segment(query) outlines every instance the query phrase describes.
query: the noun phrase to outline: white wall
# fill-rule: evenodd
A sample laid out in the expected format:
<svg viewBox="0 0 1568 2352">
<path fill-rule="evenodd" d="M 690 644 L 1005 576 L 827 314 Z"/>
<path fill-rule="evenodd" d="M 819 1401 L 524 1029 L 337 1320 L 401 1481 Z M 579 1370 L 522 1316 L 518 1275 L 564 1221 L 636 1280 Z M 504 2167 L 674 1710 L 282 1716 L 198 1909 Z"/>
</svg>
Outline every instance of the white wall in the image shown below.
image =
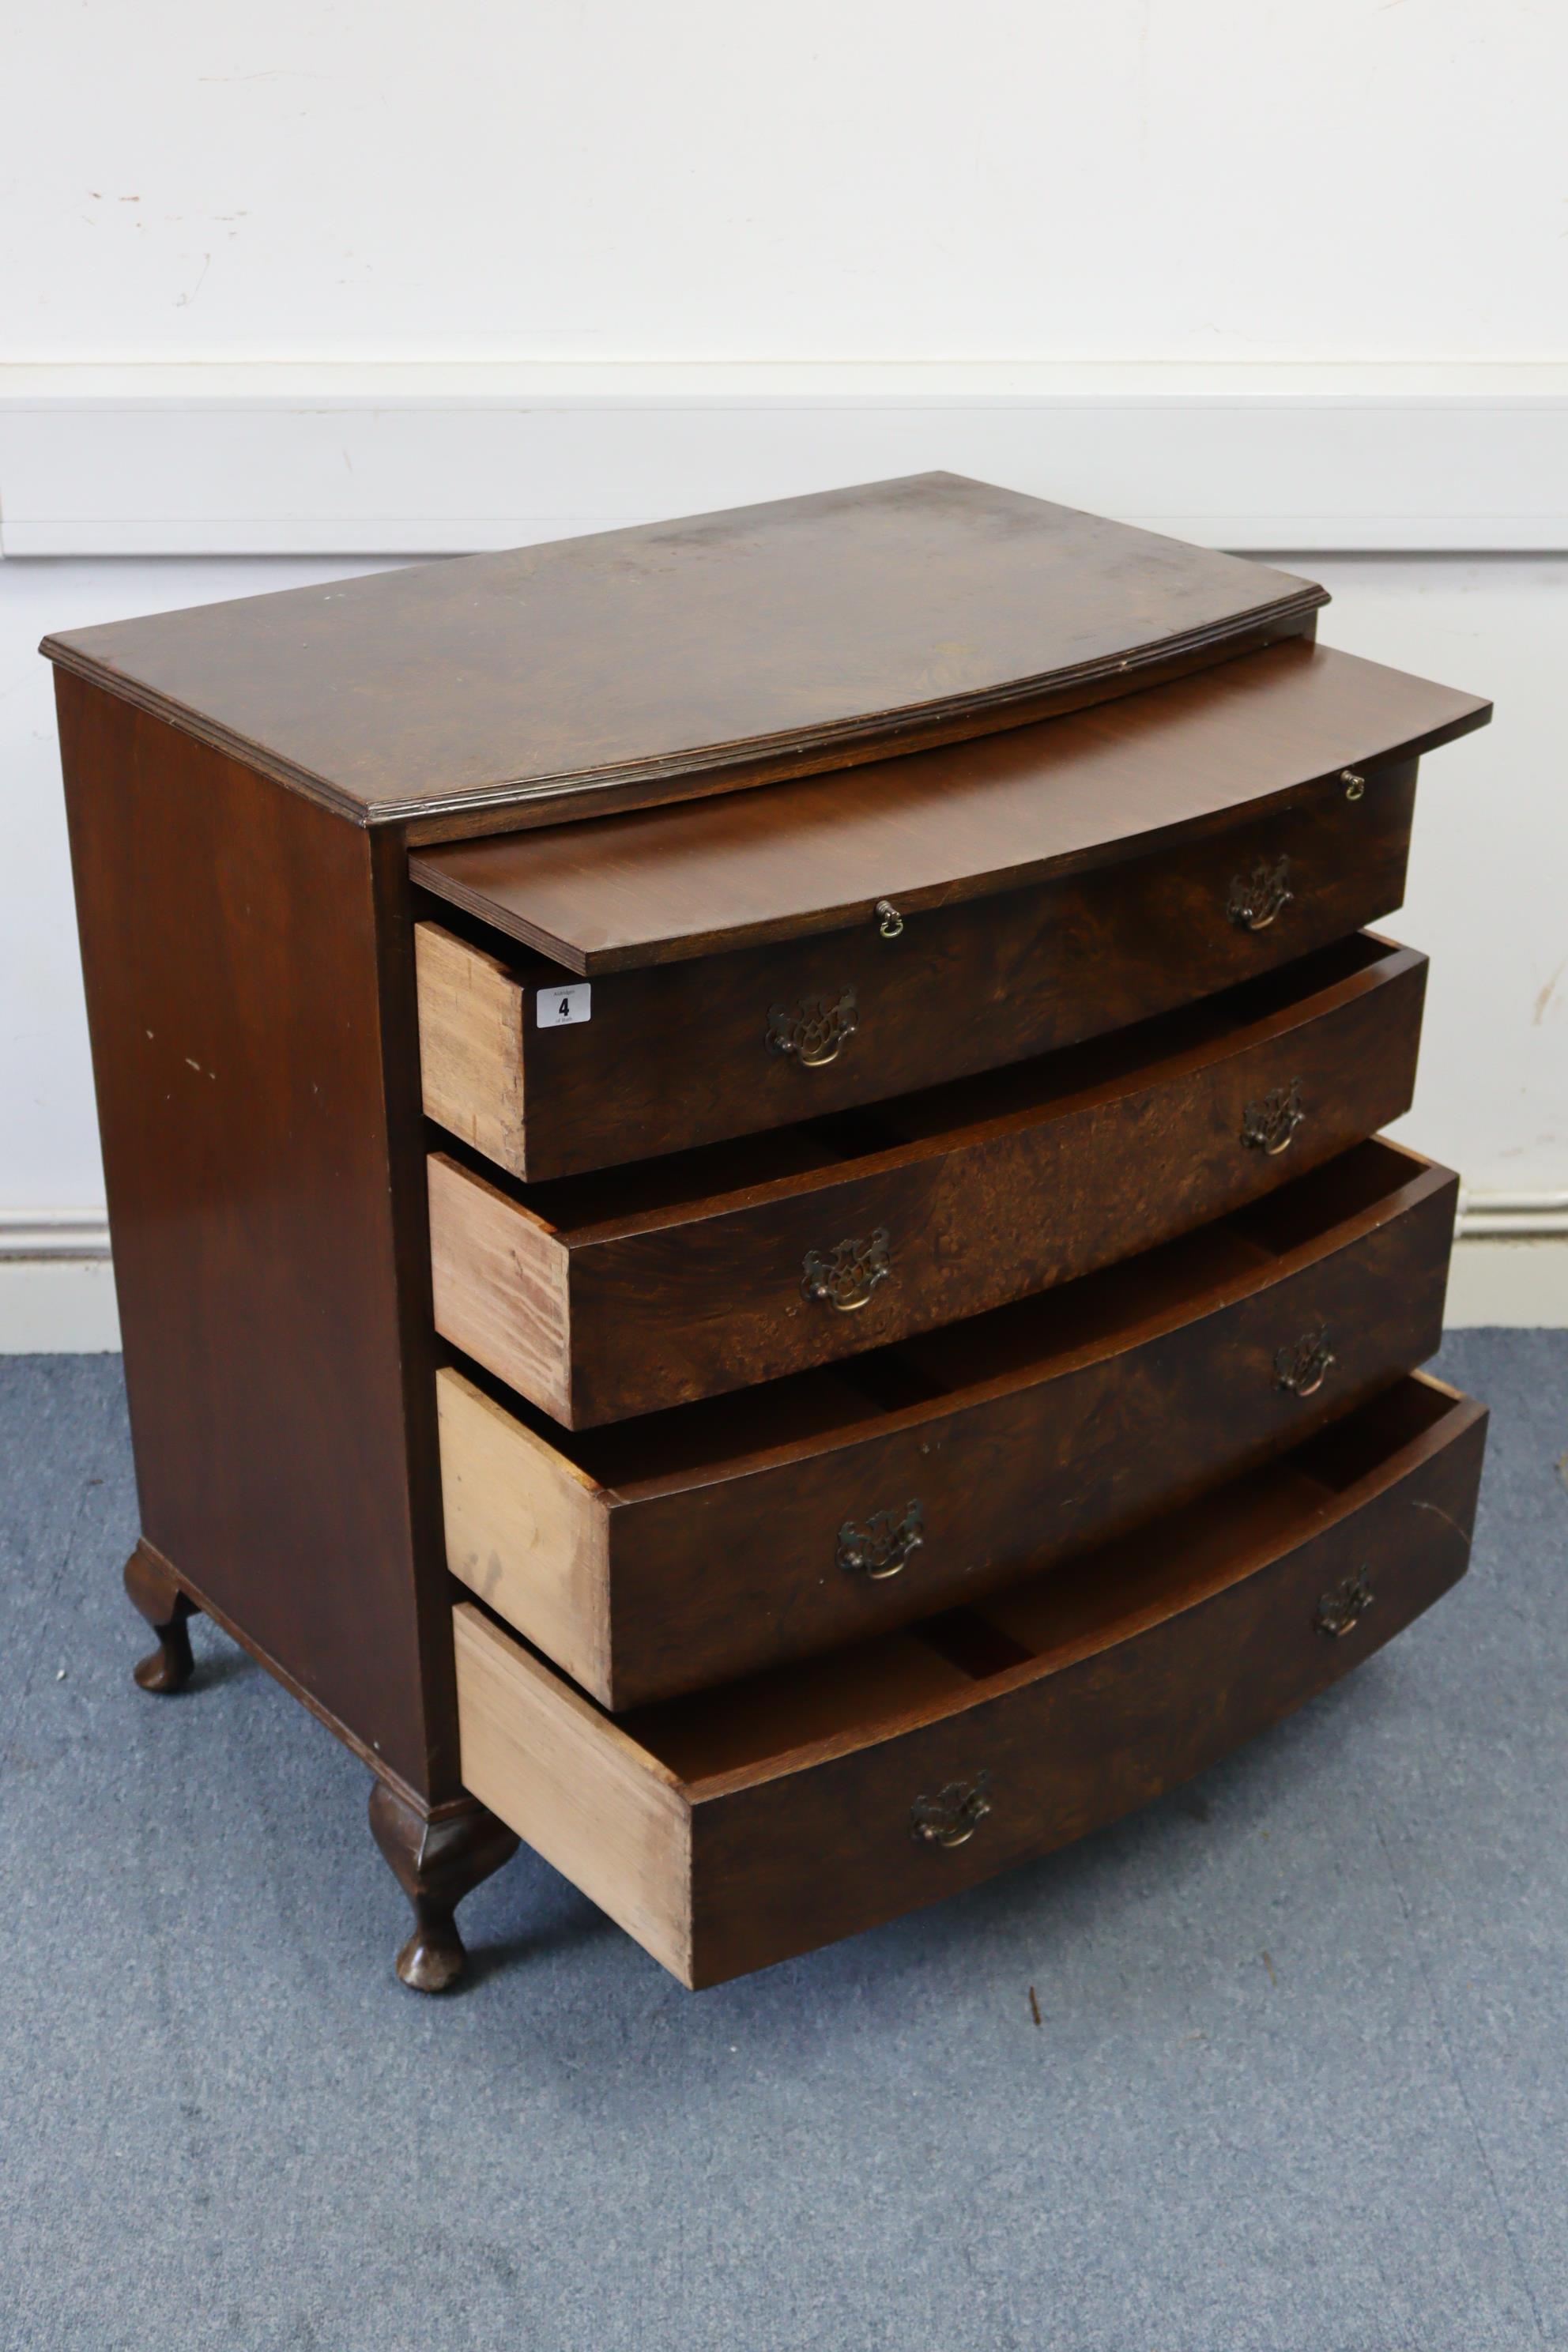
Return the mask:
<svg viewBox="0 0 1568 2352">
<path fill-rule="evenodd" d="M 0 358 L 1306 359 L 1568 358 L 1562 131 L 1568 12 L 1539 0 L 796 0 L 770 10 L 727 0 L 81 0 L 9 12 Z"/>
<path fill-rule="evenodd" d="M 83 2 L 12 13 L 0 203 L 0 1264 L 33 1248 L 58 1259 L 0 1280 L 0 1345 L 65 1343 L 108 1329 L 102 1272 L 67 1299 L 62 1265 L 95 1243 L 101 1198 L 41 633 L 369 567 L 406 551 L 458 551 L 943 463 L 1220 544 L 1272 551 L 1333 589 L 1323 638 L 1496 696 L 1498 723 L 1428 764 L 1403 931 L 1435 956 L 1415 1139 L 1459 1167 L 1486 1222 L 1568 1225 L 1568 803 L 1558 781 L 1568 515 L 1568 246 L 1559 110 L 1568 78 L 1568 12 L 1529 0 L 1317 0 L 1310 11 L 1232 0 L 802 1 L 781 16 L 721 1 L 445 0 Z M 1568 1312 L 1568 1235 L 1508 1276 L 1510 1317 L 1547 1292 Z"/>
<path fill-rule="evenodd" d="M 1340 558 L 1302 561 L 1334 593 L 1319 624 L 1321 641 L 1494 697 L 1498 710 L 1487 730 L 1435 752 L 1423 766 L 1405 907 L 1389 927 L 1433 958 L 1415 1108 L 1395 1132 L 1460 1170 L 1468 1192 L 1486 1196 L 1530 1192 L 1568 1194 L 1568 802 L 1564 790 L 1563 669 L 1568 650 L 1568 561 Z"/>
</svg>

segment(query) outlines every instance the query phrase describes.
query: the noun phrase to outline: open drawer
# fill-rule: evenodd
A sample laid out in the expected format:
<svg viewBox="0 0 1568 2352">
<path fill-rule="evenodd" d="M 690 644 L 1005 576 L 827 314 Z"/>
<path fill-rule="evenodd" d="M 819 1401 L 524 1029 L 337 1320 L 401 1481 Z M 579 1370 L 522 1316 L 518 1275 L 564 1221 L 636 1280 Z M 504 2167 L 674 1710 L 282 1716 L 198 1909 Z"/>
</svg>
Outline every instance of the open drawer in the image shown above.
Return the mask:
<svg viewBox="0 0 1568 2352">
<path fill-rule="evenodd" d="M 1226 988 L 1388 917 L 1401 903 L 1419 751 L 1481 721 L 1486 705 L 1419 679 L 1295 640 L 1093 710 L 863 771 L 771 786 L 766 793 L 416 853 L 412 877 L 433 898 L 416 932 L 424 1101 L 432 1118 L 512 1174 L 532 1183 L 806 1119 L 1053 1050 Z"/>
<path fill-rule="evenodd" d="M 983 1602 L 821 1657 L 612 1720 L 471 1601 L 454 1612 L 463 1780 L 468 1789 L 689 1986 L 707 1985 L 878 1923 L 1083 1835 L 1184 1780 L 1342 1676 L 1453 1585 L 1467 1565 L 1487 1417 L 1484 1408 L 1419 1375 L 1394 1386 L 1279 1459 L 1143 1528 Z"/>
<path fill-rule="evenodd" d="M 1243 1211 L 1138 1257 L 933 1335 L 748 1391 L 571 1436 L 451 1365 L 437 1375 L 447 1562 L 493 1609 L 613 1711 L 728 1679 L 925 1616 L 1108 1537 L 1280 1451 L 1421 1363 L 1438 1347 L 1458 1179 L 1390 1144 L 1370 1141 Z"/>
<path fill-rule="evenodd" d="M 1417 953 L 1368 935 L 1343 941 L 1272 974 L 1109 1037 L 865 1111 L 551 1185 L 516 1187 L 441 1152 L 428 1163 L 435 1321 L 441 1336 L 567 1427 L 582 1428 L 755 1383 L 971 1316 L 1081 1275 L 1225 1214 L 1363 1139 L 1408 1108 L 1416 1063 L 1426 961 Z"/>
</svg>

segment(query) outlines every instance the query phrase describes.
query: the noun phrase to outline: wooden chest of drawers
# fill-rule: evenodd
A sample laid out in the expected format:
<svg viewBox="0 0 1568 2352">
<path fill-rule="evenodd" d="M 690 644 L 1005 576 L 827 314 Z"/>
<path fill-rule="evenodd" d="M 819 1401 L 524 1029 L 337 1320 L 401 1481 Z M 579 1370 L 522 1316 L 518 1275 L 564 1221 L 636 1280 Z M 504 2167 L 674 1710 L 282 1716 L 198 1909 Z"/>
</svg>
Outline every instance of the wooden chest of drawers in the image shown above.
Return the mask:
<svg viewBox="0 0 1568 2352">
<path fill-rule="evenodd" d="M 1401 903 L 1419 755 L 1486 719 L 1486 703 L 1314 646 L 1310 583 L 940 475 L 51 638 L 144 1532 L 126 1583 L 159 1638 L 137 1679 L 164 1692 L 189 1677 L 188 1614 L 206 1610 L 372 1766 L 372 1825 L 416 1914 L 398 1973 L 431 1990 L 460 1971 L 456 1903 L 525 1837 L 691 1985 L 805 1950 L 1079 1836 L 1197 1769 L 1358 1663 L 1464 1571 L 1485 1412 L 1418 1372 L 1438 1342 L 1457 1180 L 1376 1136 L 1412 1099 L 1426 961 L 1373 931 Z"/>
</svg>

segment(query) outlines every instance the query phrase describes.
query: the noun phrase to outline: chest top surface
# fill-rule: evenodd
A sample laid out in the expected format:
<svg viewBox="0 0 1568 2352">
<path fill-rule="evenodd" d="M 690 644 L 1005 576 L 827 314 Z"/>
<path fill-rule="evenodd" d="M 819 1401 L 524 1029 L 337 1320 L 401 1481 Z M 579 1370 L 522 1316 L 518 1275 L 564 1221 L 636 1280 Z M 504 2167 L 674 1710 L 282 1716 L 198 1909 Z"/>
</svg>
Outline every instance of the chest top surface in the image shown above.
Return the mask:
<svg viewBox="0 0 1568 2352">
<path fill-rule="evenodd" d="M 1237 644 L 1307 629 L 1325 591 L 1281 572 L 958 477 L 935 473 L 71 631 L 45 640 L 49 658 L 363 824 L 407 821 L 679 774 L 779 772 L 812 753 L 819 766 L 994 726 L 1050 708 L 1049 695 L 1135 689 L 1158 665 L 1217 659 Z"/>
</svg>

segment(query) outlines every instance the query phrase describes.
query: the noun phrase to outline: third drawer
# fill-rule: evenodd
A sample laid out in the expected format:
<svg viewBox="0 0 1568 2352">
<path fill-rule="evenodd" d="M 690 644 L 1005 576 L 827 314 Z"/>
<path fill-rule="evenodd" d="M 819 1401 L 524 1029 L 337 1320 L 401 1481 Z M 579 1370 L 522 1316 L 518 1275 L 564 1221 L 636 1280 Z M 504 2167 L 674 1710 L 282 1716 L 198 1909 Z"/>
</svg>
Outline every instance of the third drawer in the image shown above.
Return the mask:
<svg viewBox="0 0 1568 2352">
<path fill-rule="evenodd" d="M 1244 1210 L 1128 1262 L 931 1336 L 747 1391 L 566 1439 L 452 1366 L 438 1375 L 442 1461 L 449 1565 L 489 1606 L 613 1711 L 676 1695 L 926 1617 L 1058 1560 L 1280 1452 L 1420 1364 L 1437 1348 L 1458 1186 L 1452 1174 L 1385 1142 L 1368 1141 Z"/>
</svg>

